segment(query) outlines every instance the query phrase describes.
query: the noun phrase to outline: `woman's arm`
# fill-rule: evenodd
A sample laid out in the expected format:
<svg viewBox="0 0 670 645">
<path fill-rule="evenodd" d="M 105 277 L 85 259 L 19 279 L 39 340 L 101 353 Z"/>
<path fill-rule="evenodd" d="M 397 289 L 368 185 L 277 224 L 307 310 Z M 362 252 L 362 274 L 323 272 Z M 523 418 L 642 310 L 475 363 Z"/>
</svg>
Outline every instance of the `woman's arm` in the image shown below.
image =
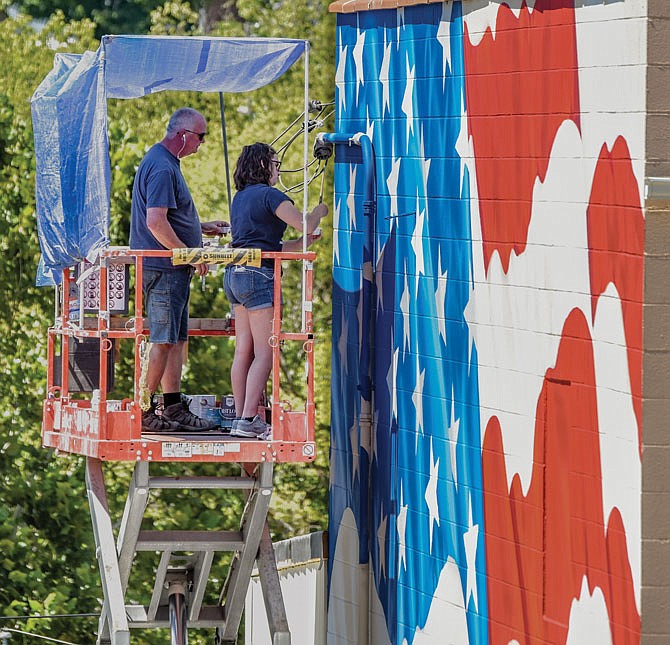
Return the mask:
<svg viewBox="0 0 670 645">
<path fill-rule="evenodd" d="M 303 214 L 294 205 L 289 199 L 280 203 L 275 212 L 278 217 L 287 224 L 299 231 L 303 232 Z M 328 211 L 326 204 L 320 203 L 307 215 L 307 233 L 310 234 L 317 228 L 321 219 L 327 215 Z"/>
<path fill-rule="evenodd" d="M 282 243 L 282 250 L 288 252 L 301 252 L 303 249 L 303 236 L 298 237 L 300 238 L 289 240 L 287 240 Z M 321 237 L 321 232 L 319 230 L 314 232 L 314 234 L 307 234 L 307 247 L 309 247 L 313 242 Z"/>
</svg>

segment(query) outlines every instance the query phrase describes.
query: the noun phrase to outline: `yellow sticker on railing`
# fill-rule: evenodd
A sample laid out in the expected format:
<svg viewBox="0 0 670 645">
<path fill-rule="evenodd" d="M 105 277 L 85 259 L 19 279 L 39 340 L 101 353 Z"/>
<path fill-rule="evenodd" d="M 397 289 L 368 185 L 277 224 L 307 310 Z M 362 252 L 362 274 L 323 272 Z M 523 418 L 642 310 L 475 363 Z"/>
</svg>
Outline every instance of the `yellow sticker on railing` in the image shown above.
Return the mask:
<svg viewBox="0 0 670 645">
<path fill-rule="evenodd" d="M 244 249 L 204 247 L 202 248 L 178 248 L 172 250 L 172 261 L 174 265 L 195 264 L 242 264 L 257 267 L 261 266 L 261 249 Z"/>
</svg>

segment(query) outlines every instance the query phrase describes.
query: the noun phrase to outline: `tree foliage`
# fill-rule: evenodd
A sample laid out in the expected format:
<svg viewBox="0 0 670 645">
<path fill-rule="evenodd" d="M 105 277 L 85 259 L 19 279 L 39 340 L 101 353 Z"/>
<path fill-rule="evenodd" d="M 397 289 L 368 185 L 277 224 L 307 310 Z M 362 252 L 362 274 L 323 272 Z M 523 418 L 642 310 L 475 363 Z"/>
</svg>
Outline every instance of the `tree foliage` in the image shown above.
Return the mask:
<svg viewBox="0 0 670 645">
<path fill-rule="evenodd" d="M 53 290 L 33 286 L 40 251 L 35 223 L 35 172 L 29 98 L 52 66 L 54 51 L 80 52 L 97 48 L 102 19 L 101 4 L 71 3 L 67 6 L 27 0 L 18 5 L 35 10 L 32 16 L 22 14 L 0 20 L 0 236 L 0 278 L 5 296 L 0 300 L 0 444 L 0 616 L 98 613 L 101 593 L 85 487 L 83 459 L 73 456 L 60 457 L 40 446 L 41 405 L 45 394 L 46 330 L 53 316 Z M 167 119 L 175 108 L 190 104 L 208 116 L 210 136 L 199 154 L 184 161 L 184 169 L 203 220 L 229 216 L 218 94 L 162 93 L 131 101 L 109 101 L 109 132 L 112 187 L 111 243 L 127 244 L 132 183 L 137 166 L 147 148 L 162 137 Z M 330 227 L 325 224 L 316 267 L 315 322 L 316 334 L 318 459 L 316 465 L 278 465 L 270 526 L 276 540 L 327 527 L 330 343 Z M 220 14 L 228 19 L 211 27 L 212 35 L 246 35 L 308 38 L 311 43 L 311 98 L 332 101 L 334 27 L 324 0 L 269 4 L 263 0 L 242 0 L 224 5 Z M 227 138 L 231 167 L 244 144 L 259 140 L 270 141 L 300 114 L 303 104 L 302 69 L 297 66 L 276 83 L 251 94 L 225 95 Z M 158 528 L 237 528 L 242 502 L 234 493 L 161 491 L 150 503 L 146 524 Z M 230 391 L 229 368 L 233 344 L 222 339 L 193 339 L 183 382 L 184 392 L 224 394 Z M 202 18 L 188 4 L 139 2 L 133 3 L 104 3 L 105 11 L 126 11 L 130 33 L 149 29 L 152 33 L 199 34 Z M 76 643 L 91 643 L 98 621 L 93 617 L 42 620 L 37 618 L 0 623 Z M 209 277 L 204 293 L 195 282 L 192 294 L 192 315 L 223 316 L 228 308 L 218 276 Z M 106 464 L 111 515 L 120 519 L 133 465 Z M 156 563 L 149 558 L 138 561 L 128 596 L 142 603 L 149 597 Z M 155 465 L 157 474 L 215 474 L 236 471 L 236 465 L 186 465 L 176 473 L 174 465 Z M 293 382 L 292 397 L 304 397 L 299 367 L 300 351 L 286 350 L 283 361 L 284 376 Z M 117 367 L 117 387 L 130 389 L 130 362 L 126 354 Z M 285 283 L 287 300 L 298 294 L 298 272 L 288 268 Z M 166 642 L 164 633 L 148 631 L 132 638 L 147 644 Z M 300 166 L 302 144 L 289 148 L 286 166 Z M 149 9 L 152 25 L 130 21 L 137 8 Z M 191 643 L 211 642 L 211 634 L 191 635 Z M 42 28 L 36 28 L 32 17 L 51 15 Z M 318 189 L 310 188 L 310 207 L 317 203 Z M 297 323 L 289 309 L 286 324 Z M 214 573 L 223 578 L 225 562 Z M 0 0 L 0 11 L 7 8 L 7 0 Z"/>
</svg>

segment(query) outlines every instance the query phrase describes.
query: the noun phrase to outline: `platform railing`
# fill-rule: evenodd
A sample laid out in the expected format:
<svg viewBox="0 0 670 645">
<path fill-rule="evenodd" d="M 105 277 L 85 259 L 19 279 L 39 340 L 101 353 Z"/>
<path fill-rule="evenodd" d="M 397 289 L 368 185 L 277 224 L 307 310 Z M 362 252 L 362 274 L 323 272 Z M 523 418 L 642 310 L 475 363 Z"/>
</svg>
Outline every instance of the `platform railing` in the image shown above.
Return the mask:
<svg viewBox="0 0 670 645">
<path fill-rule="evenodd" d="M 76 281 L 71 269 L 64 269 L 62 284 L 58 290 L 54 324 L 50 327 L 47 348 L 47 393 L 43 413 L 43 444 L 60 450 L 106 459 L 186 460 L 185 454 L 192 450 L 187 460 L 208 461 L 220 460 L 237 461 L 233 452 L 225 459 L 226 445 L 211 450 L 223 454 L 205 454 L 218 440 L 241 442 L 238 437 L 190 436 L 174 434 L 148 438 L 141 431 L 142 362 L 144 345 L 149 341 L 143 309 L 142 277 L 144 259 L 148 257 L 171 257 L 171 251 L 130 250 L 126 247 L 111 247 L 101 252 L 97 267 L 91 270 L 99 272 L 97 299 L 98 307 L 94 313 L 85 307 L 82 295 L 83 283 L 75 290 Z M 267 443 L 242 439 L 241 456 L 258 456 L 244 461 L 312 461 L 315 455 L 314 434 L 315 413 L 314 398 L 314 334 L 312 305 L 314 252 L 262 252 L 261 258 L 274 260 L 275 275 L 272 331 L 270 342 L 273 352 L 270 401 L 272 437 Z M 73 397 L 69 387 L 70 343 L 92 338 L 99 340 L 98 388 L 87 396 Z M 305 409 L 295 411 L 282 397 L 280 357 L 283 341 L 302 343 L 305 375 Z M 301 329 L 285 331 L 282 316 L 282 265 L 283 261 L 301 261 L 303 277 Z M 134 369 L 133 392 L 121 401 L 109 402 L 110 385 L 108 377 L 116 341 L 128 340 L 134 342 Z M 129 291 L 127 314 L 117 315 L 110 312 L 108 293 L 108 273 L 111 263 L 134 267 L 134 285 Z M 188 336 L 235 336 L 235 329 L 229 318 L 192 318 Z M 183 454 L 172 454 L 165 446 L 185 445 Z M 57 358 L 56 346 L 60 344 L 60 359 Z M 80 309 L 75 317 L 73 304 Z M 57 385 L 57 368 L 61 384 Z"/>
</svg>

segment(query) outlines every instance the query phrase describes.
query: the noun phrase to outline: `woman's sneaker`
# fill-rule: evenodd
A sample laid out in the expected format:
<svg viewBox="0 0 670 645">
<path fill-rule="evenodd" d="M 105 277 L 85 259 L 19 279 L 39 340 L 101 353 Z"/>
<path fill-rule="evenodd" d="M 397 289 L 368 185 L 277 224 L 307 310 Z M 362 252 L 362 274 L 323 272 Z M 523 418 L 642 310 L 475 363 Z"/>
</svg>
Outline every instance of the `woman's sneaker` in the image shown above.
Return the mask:
<svg viewBox="0 0 670 645">
<path fill-rule="evenodd" d="M 250 421 L 243 419 L 234 419 L 230 435 L 235 436 L 257 438 L 263 440 L 269 439 L 271 427 L 257 415 Z"/>
</svg>

